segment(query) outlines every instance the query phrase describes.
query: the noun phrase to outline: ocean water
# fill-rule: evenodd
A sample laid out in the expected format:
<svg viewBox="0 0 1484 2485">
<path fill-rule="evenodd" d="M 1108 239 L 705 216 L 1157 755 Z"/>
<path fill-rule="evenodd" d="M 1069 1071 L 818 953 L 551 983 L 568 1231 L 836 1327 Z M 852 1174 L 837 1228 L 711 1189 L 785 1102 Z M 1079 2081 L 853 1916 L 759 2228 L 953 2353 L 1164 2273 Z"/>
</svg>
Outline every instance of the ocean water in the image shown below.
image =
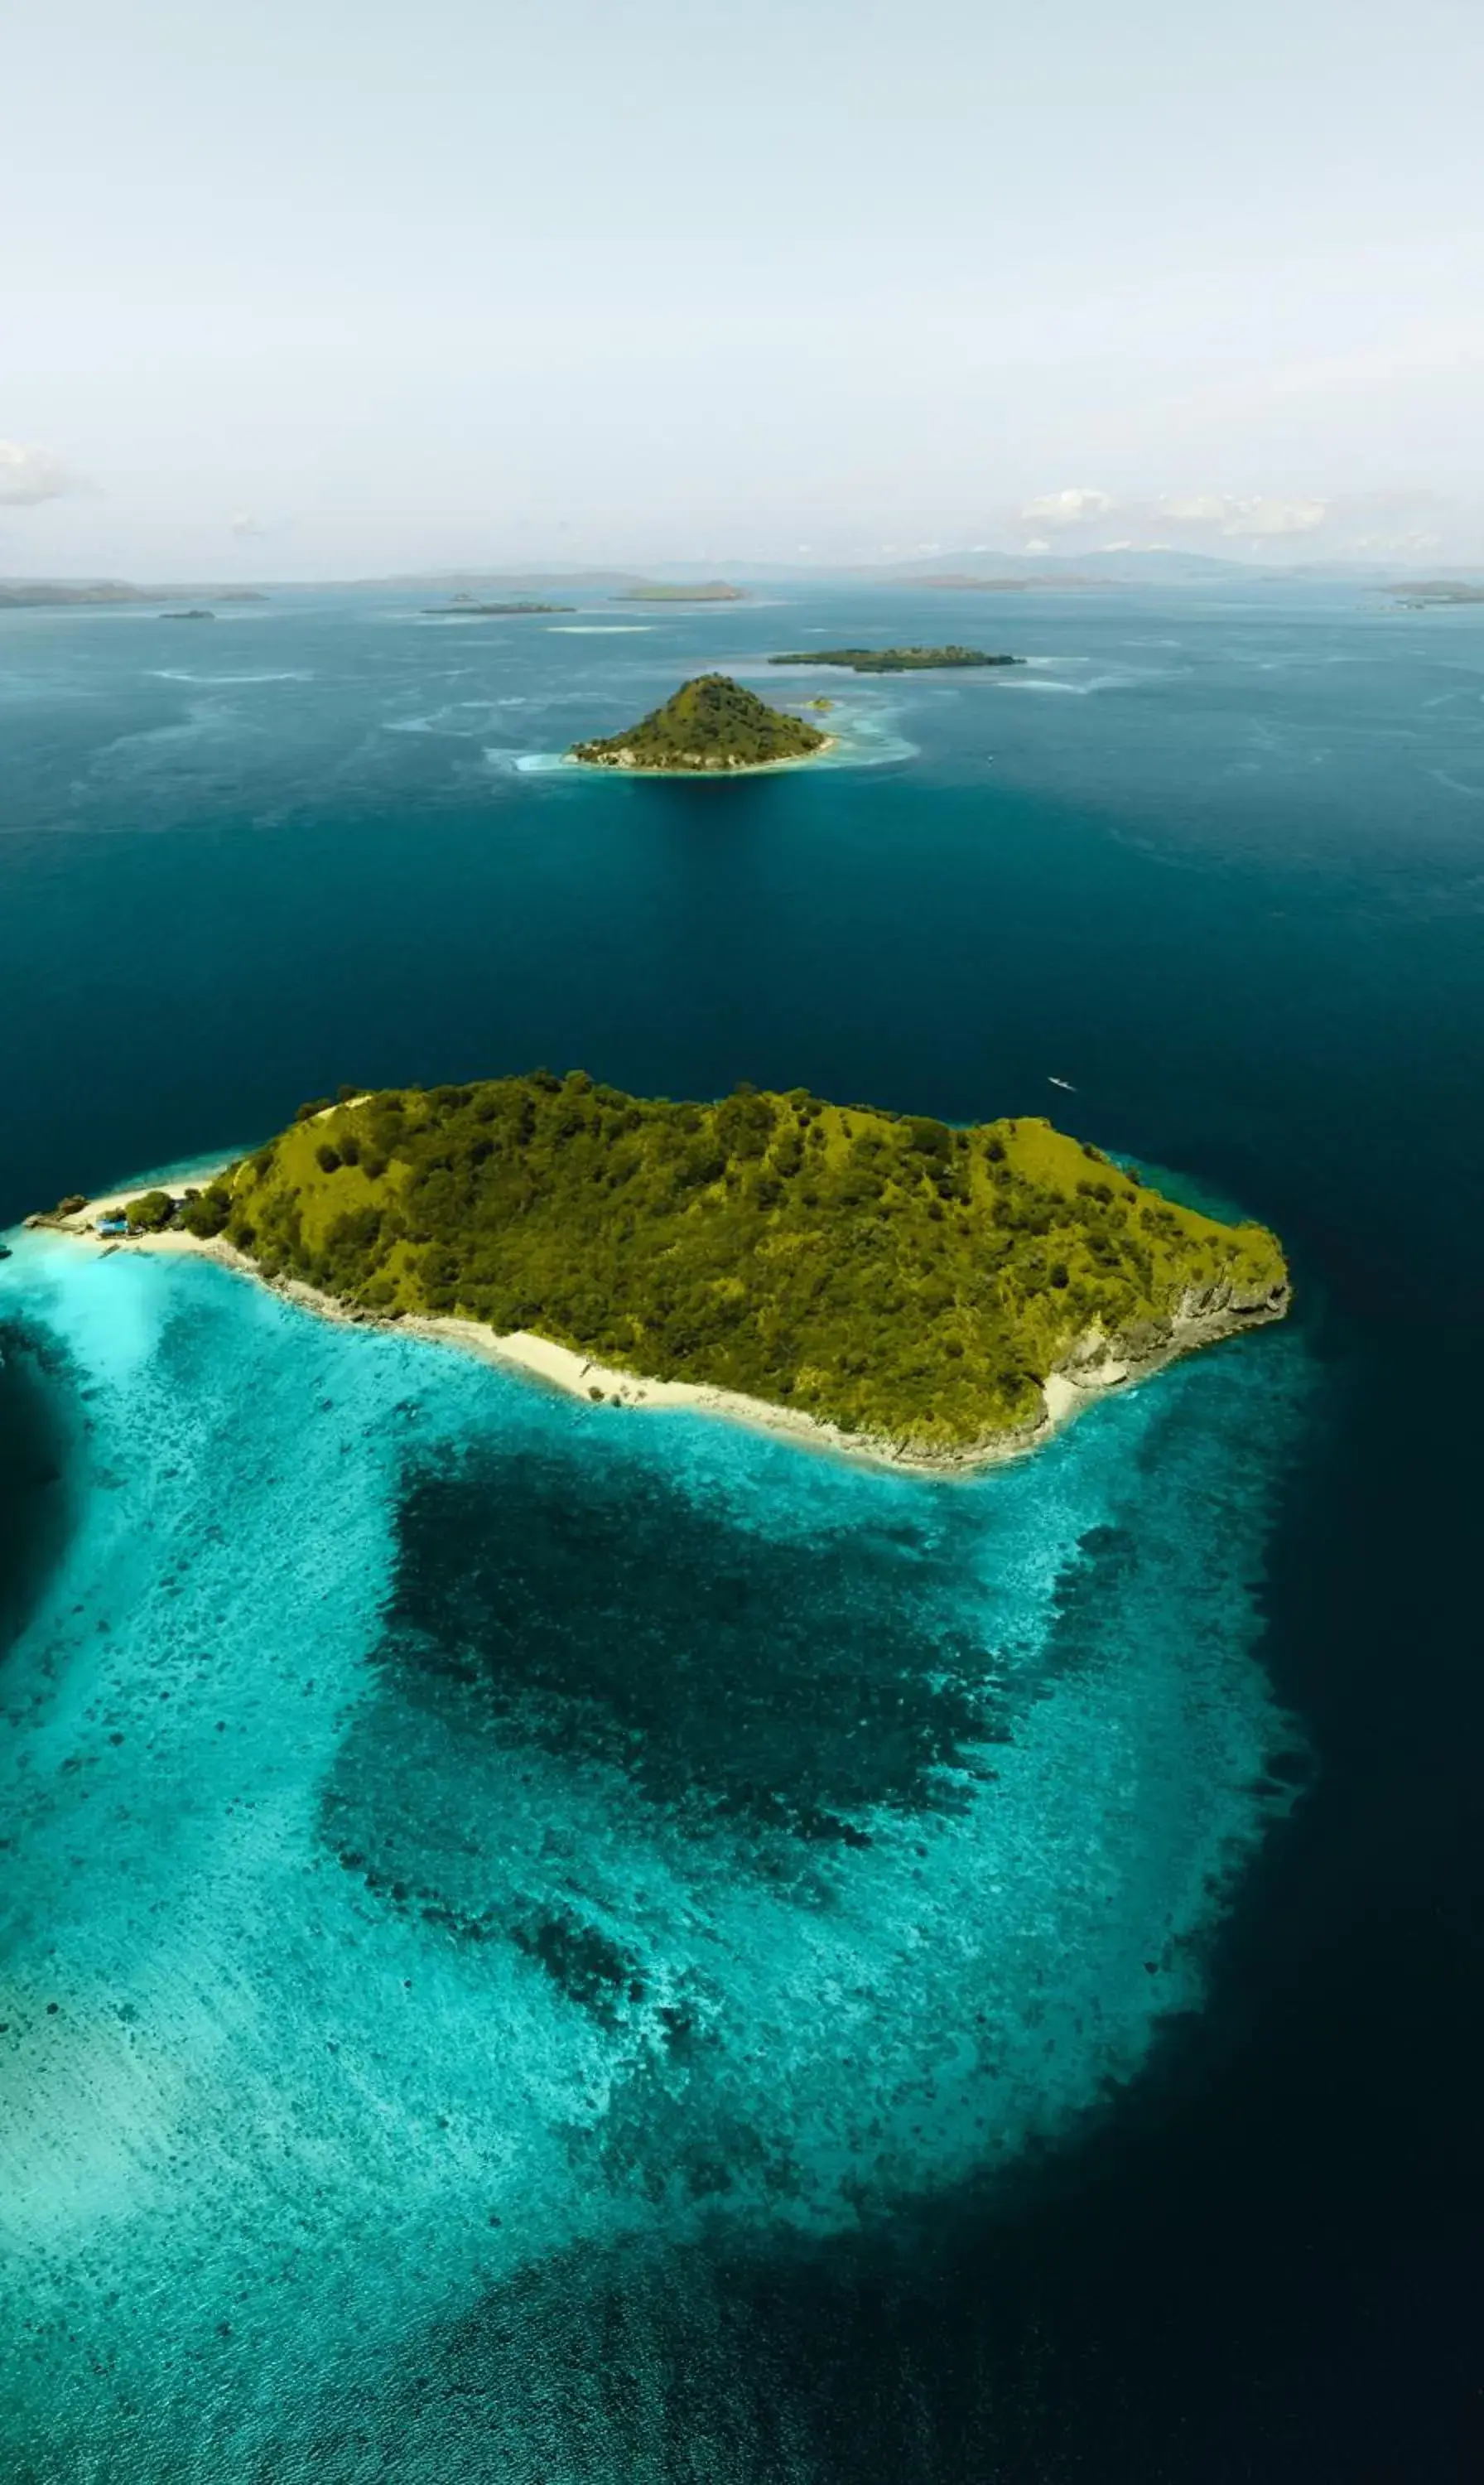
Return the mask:
<svg viewBox="0 0 1484 2485">
<path fill-rule="evenodd" d="M 220 1270 L 13 1234 L 0 1271 L 0 2453 L 16 2485 L 706 2480 L 1214 2478 L 1465 2473 L 1470 2225 L 1479 2206 L 1479 1634 L 1467 1535 L 1478 1321 L 1484 631 L 1473 614 L 1399 614 L 1372 594 L 1255 587 L 1242 597 L 802 597 L 624 622 L 598 605 L 556 622 L 425 620 L 411 596 L 284 595 L 187 633 L 135 614 L 0 615 L 0 1212 L 256 1138 L 338 1080 L 436 1079 L 552 1061 L 653 1091 L 712 1094 L 741 1076 L 958 1116 L 1037 1110 L 1275 1221 L 1293 1249 L 1299 1314 L 1101 1406 L 1039 1457 L 965 1487 L 875 1473 L 704 1419 L 575 1405 L 436 1346 L 328 1327 Z M 715 665 L 787 696 L 838 698 L 839 765 L 720 786 L 590 779 L 551 763 Z M 907 681 L 766 671 L 769 646 L 958 636 L 1030 656 L 1014 675 Z"/>
</svg>

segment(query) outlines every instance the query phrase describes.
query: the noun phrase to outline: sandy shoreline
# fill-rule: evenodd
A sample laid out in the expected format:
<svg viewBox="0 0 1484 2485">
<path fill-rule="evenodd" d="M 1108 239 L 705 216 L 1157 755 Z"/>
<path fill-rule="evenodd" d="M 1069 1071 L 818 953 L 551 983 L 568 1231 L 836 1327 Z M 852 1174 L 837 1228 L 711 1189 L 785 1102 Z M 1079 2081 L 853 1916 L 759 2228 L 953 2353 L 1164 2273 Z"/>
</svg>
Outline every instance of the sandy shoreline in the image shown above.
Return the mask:
<svg viewBox="0 0 1484 2485">
<path fill-rule="evenodd" d="M 349 1306 L 296 1278 L 267 1279 L 255 1262 L 224 1238 L 203 1239 L 176 1231 L 115 1238 L 96 1235 L 94 1221 L 156 1188 L 180 1197 L 186 1186 L 177 1179 L 106 1194 L 67 1216 L 31 1216 L 28 1225 L 67 1235 L 103 1253 L 120 1250 L 208 1259 L 307 1311 L 339 1324 L 446 1345 L 587 1402 L 632 1411 L 672 1409 L 707 1414 L 860 1463 L 943 1479 L 966 1479 L 1040 1448 L 1087 1407 L 1202 1346 L 1282 1316 L 1286 1306 L 1262 1312 L 1198 1311 L 1177 1322 L 1170 1344 L 1137 1362 L 1120 1361 L 1098 1340 L 1077 1371 L 1054 1370 L 1042 1382 L 1042 1418 L 1013 1432 L 970 1445 L 937 1450 L 915 1448 L 884 1436 L 851 1433 L 803 1412 L 712 1384 L 657 1379 L 611 1367 L 531 1331 L 499 1332 L 486 1324 L 454 1316 L 405 1315 L 392 1319 Z M 191 1188 L 201 1188 L 236 1159 L 216 1167 L 192 1168 Z"/>
<path fill-rule="evenodd" d="M 839 747 L 840 735 L 826 733 L 818 749 L 769 761 L 690 767 L 669 766 L 646 766 L 626 755 L 600 761 L 580 759 L 573 750 L 561 754 L 563 764 L 594 774 L 617 774 L 634 778 L 664 778 L 714 779 L 799 769 L 827 756 Z"/>
</svg>

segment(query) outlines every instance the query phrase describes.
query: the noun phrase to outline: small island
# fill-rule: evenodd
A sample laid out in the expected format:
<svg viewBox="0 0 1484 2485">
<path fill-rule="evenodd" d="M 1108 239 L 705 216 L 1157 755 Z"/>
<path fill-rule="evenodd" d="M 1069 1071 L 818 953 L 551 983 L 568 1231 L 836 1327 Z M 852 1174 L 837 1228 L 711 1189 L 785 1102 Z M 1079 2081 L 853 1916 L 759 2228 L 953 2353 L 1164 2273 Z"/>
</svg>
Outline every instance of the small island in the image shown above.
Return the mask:
<svg viewBox="0 0 1484 2485">
<path fill-rule="evenodd" d="M 643 1100 L 588 1078 L 541 1072 L 469 1084 L 366 1093 L 307 1104 L 279 1138 L 192 1188 L 159 1186 L 101 1201 L 69 1197 L 45 1223 L 97 1238 L 104 1247 L 207 1252 L 328 1316 L 386 1323 L 466 1346 L 607 1406 L 697 1407 L 867 1456 L 938 1471 L 967 1470 L 1034 1447 L 1081 1407 L 1185 1352 L 1284 1315 L 1290 1284 L 1280 1242 L 1259 1224 L 1227 1224 L 1163 1197 L 1128 1169 L 1038 1117 L 1007 1117 L 970 1127 L 742 1085 L 719 1103 Z"/>
<path fill-rule="evenodd" d="M 1424 610 L 1429 608 L 1484 604 L 1484 583 L 1453 579 L 1399 582 L 1389 590 L 1401 599 L 1405 609 Z"/>
<path fill-rule="evenodd" d="M 830 737 L 798 717 L 777 710 L 726 675 L 712 672 L 687 681 L 666 702 L 625 732 L 576 744 L 568 755 L 583 765 L 609 769 L 688 774 L 734 773 L 789 764 L 818 754 L 830 746 Z"/>
<path fill-rule="evenodd" d="M 1010 667 L 1025 663 L 1026 659 L 1011 654 L 986 652 L 957 645 L 927 647 L 913 645 L 877 650 L 861 647 L 789 652 L 771 656 L 768 661 L 774 666 L 826 665 L 860 673 L 896 673 L 919 670 Z"/>
<path fill-rule="evenodd" d="M 166 621 L 210 622 L 216 618 L 214 612 L 203 608 L 177 609 L 161 612 L 157 617 Z"/>
<path fill-rule="evenodd" d="M 535 600 L 482 601 L 468 593 L 461 593 L 452 597 L 447 605 L 435 608 L 423 608 L 424 617 L 499 617 L 565 614 L 578 609 L 572 605 Z"/>
<path fill-rule="evenodd" d="M 614 595 L 610 600 L 622 602 L 698 604 L 727 603 L 745 600 L 743 590 L 724 581 L 712 581 L 697 585 L 680 585 L 659 582 L 638 582 Z"/>
</svg>

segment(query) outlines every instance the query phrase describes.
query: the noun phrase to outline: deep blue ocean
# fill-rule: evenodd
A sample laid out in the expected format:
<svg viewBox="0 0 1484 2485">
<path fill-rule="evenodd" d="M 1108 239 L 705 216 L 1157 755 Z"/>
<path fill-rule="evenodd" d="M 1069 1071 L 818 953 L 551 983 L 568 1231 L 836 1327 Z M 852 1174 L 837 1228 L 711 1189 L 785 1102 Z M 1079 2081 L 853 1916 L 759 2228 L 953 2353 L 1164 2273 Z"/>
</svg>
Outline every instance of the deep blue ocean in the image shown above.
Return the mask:
<svg viewBox="0 0 1484 2485">
<path fill-rule="evenodd" d="M 1299 1284 L 1296 1314 L 1100 1406 L 1037 1458 L 965 1487 L 870 1472 L 698 1417 L 589 1407 L 418 1342 L 329 1327 L 213 1267 L 95 1251 L 13 1229 L 0 1283 L 0 2475 L 29 2485 L 1284 2485 L 1463 2478 L 1479 2430 L 1478 2240 L 1484 2206 L 1484 1633 L 1476 1542 L 1484 1358 L 1484 611 L 1405 613 L 1377 591 L 1255 581 L 1241 587 L 995 597 L 780 588 L 740 607 L 480 620 L 427 617 L 418 593 L 285 591 L 195 626 L 134 611 L 0 614 L 0 1228 L 67 1191 L 250 1145 L 334 1088 L 578 1067 L 639 1092 L 709 1097 L 742 1079 L 959 1119 L 1039 1112 L 1282 1233 Z M 727 784 L 593 778 L 552 763 L 715 667 L 776 696 L 838 699 L 831 763 Z M 1013 673 L 911 679 L 767 672 L 770 649 L 953 637 L 1029 656 Z"/>
</svg>

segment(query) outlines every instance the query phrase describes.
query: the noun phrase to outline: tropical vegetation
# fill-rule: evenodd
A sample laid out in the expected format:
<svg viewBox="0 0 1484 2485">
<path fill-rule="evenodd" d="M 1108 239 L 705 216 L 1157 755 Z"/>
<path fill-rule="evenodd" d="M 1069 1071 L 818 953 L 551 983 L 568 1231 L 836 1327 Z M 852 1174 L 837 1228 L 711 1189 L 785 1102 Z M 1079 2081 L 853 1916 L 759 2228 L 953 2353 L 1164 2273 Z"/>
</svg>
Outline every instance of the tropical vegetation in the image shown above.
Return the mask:
<svg viewBox="0 0 1484 2485">
<path fill-rule="evenodd" d="M 570 756 L 590 766 L 691 772 L 757 767 L 810 755 L 823 747 L 827 737 L 801 718 L 779 711 L 726 675 L 712 672 L 687 681 L 669 699 L 625 732 L 575 745 Z"/>
<path fill-rule="evenodd" d="M 916 670 L 1008 667 L 1025 663 L 1025 659 L 1010 654 L 987 652 L 952 644 L 940 647 L 898 646 L 882 649 L 855 647 L 779 653 L 768 659 L 774 666 L 826 665 L 850 669 L 857 673 L 887 673 Z"/>
<path fill-rule="evenodd" d="M 1136 1357 L 1157 1354 L 1192 1306 L 1272 1316 L 1286 1300 L 1286 1270 L 1277 1240 L 1257 1224 L 1228 1225 L 1163 1197 L 1095 1149 L 1027 1116 L 956 1129 L 939 1120 L 741 1087 L 716 1104 L 641 1100 L 580 1074 L 539 1073 L 468 1084 L 388 1091 L 305 1106 L 293 1127 L 184 1205 L 180 1220 L 197 1235 L 223 1233 L 269 1277 L 294 1277 L 371 1315 L 449 1315 L 546 1337 L 635 1374 L 723 1385 L 872 1434 L 940 1448 L 972 1443 L 1037 1420 L 1042 1380 L 1091 1337 Z"/>
</svg>

